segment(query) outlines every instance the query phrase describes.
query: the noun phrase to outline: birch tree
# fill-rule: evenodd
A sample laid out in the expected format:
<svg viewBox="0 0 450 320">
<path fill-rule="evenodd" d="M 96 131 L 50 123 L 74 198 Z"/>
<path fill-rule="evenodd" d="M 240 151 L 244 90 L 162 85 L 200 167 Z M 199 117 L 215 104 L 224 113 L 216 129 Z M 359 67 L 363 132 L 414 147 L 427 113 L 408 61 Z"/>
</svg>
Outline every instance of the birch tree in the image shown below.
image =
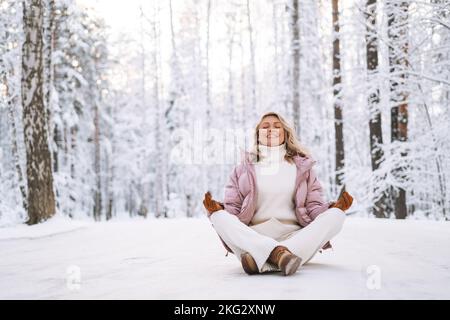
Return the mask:
<svg viewBox="0 0 450 320">
<path fill-rule="evenodd" d="M 26 148 L 28 195 L 28 213 L 29 217 L 28 224 L 36 224 L 49 218 L 55 214 L 55 197 L 53 187 L 53 180 L 50 151 L 48 143 L 48 124 L 46 107 L 44 103 L 44 83 L 43 30 L 43 16 L 44 6 L 41 0 L 24 1 L 23 10 L 25 40 L 22 50 L 22 100 L 23 106 L 24 136 Z"/>
</svg>

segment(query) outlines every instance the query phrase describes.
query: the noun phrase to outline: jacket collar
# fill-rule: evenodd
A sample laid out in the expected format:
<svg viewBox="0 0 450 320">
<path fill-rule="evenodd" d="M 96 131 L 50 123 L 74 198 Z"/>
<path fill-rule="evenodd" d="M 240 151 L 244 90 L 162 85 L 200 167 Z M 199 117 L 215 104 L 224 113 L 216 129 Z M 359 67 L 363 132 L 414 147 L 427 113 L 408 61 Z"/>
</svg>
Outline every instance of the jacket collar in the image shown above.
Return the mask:
<svg viewBox="0 0 450 320">
<path fill-rule="evenodd" d="M 299 170 L 303 173 L 307 171 L 313 167 L 317 162 L 315 159 L 310 156 L 305 156 L 297 155 L 293 157 L 294 162 Z M 255 164 L 256 162 L 256 155 L 251 152 L 248 151 L 244 151 L 242 157 L 242 162 L 246 165 Z"/>
</svg>

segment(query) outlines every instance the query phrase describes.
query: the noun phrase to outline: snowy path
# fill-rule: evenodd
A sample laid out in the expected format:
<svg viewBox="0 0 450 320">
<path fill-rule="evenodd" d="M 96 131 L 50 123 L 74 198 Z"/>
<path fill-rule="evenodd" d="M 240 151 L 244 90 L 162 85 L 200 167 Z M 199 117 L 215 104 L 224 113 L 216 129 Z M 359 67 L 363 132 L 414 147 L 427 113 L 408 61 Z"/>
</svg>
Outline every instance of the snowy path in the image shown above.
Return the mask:
<svg viewBox="0 0 450 320">
<path fill-rule="evenodd" d="M 318 255 L 292 277 L 283 277 L 278 273 L 248 276 L 243 271 L 237 259 L 232 255 L 225 257 L 225 252 L 207 218 L 196 219 L 150 220 L 121 221 L 104 223 L 75 223 L 71 230 L 65 226 L 51 233 L 38 231 L 48 229 L 45 225 L 30 227 L 0 228 L 0 299 L 240 299 L 444 299 L 450 299 L 450 222 L 400 221 L 351 218 L 347 219 L 344 229 L 333 242 L 335 249 Z M 78 269 L 81 276 L 80 288 L 76 290 L 67 285 L 67 271 Z M 381 280 L 379 289 L 368 289 L 368 278 L 376 281 L 378 273 Z"/>
</svg>

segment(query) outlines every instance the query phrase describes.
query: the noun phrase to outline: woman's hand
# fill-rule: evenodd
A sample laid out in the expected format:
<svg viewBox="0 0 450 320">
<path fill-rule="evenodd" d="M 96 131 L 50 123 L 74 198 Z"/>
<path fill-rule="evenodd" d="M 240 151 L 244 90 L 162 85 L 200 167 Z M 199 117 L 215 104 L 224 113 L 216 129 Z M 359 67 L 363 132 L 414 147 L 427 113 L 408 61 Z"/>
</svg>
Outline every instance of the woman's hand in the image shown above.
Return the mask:
<svg viewBox="0 0 450 320">
<path fill-rule="evenodd" d="M 351 206 L 353 201 L 353 197 L 346 191 L 344 191 L 340 198 L 335 202 L 330 205 L 330 209 L 331 208 L 335 207 L 345 211 Z"/>
<path fill-rule="evenodd" d="M 208 216 L 209 216 L 214 212 L 221 210 L 225 209 L 224 208 L 223 204 L 217 201 L 213 200 L 210 192 L 208 191 L 209 192 L 205 193 L 205 197 L 203 201 L 204 206 L 208 212 Z"/>
</svg>

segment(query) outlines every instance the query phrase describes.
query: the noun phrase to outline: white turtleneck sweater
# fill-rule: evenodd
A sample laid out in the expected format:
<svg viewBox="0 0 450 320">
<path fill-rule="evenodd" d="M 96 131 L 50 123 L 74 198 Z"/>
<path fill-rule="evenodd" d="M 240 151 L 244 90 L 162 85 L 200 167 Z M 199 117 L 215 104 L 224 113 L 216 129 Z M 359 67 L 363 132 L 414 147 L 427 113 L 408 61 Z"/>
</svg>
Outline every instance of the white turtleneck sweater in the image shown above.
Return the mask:
<svg viewBox="0 0 450 320">
<path fill-rule="evenodd" d="M 259 144 L 260 156 L 260 160 L 255 164 L 256 180 L 258 193 L 257 200 L 257 205 L 255 214 L 251 221 L 252 225 L 260 224 L 274 218 L 284 224 L 292 225 L 293 224 L 298 226 L 298 222 L 295 215 L 294 194 L 297 168 L 295 164 L 287 162 L 284 158 L 286 151 L 284 143 L 283 145 L 271 147 Z"/>
</svg>

